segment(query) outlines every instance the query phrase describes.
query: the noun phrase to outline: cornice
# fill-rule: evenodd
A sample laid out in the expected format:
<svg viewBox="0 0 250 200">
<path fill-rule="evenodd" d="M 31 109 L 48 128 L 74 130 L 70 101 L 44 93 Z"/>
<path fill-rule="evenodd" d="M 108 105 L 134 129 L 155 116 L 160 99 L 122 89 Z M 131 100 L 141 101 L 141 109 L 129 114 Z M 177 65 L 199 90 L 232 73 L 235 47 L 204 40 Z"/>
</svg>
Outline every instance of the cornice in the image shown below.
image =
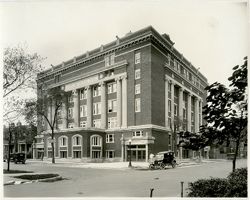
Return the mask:
<svg viewBox="0 0 250 200">
<path fill-rule="evenodd" d="M 64 63 L 64 64 L 56 66 L 56 69 L 52 70 L 50 69 L 46 71 L 42 72 L 45 74 L 40 74 L 37 79 L 39 80 L 52 75 L 60 73 L 70 68 L 76 67 L 80 65 L 80 64 L 84 64 L 102 57 L 109 54 L 141 43 L 145 41 L 150 40 L 154 42 L 158 45 L 162 47 L 163 49 L 167 50 L 180 62 L 191 71 L 196 74 L 195 68 L 186 58 L 174 48 L 173 44 L 161 35 L 151 26 L 150 26 L 122 38 L 118 39 L 121 40 L 126 40 L 124 41 L 118 43 L 120 44 L 114 44 L 114 46 L 111 46 L 106 49 L 105 48 L 108 44 L 104 45 L 104 49 L 101 52 L 101 48 L 98 48 L 95 49 L 91 52 L 96 52 L 93 55 L 90 55 L 78 61 L 75 60 L 77 59 L 72 59 L 68 61 L 62 63 Z M 203 74 L 199 73 L 200 78 L 201 77 L 203 81 L 207 83 L 207 79 L 206 78 Z M 71 63 L 67 64 L 65 63 L 72 61 Z M 125 39 L 131 37 L 131 38 L 127 40 Z M 110 44 L 114 42 L 109 43 Z"/>
</svg>

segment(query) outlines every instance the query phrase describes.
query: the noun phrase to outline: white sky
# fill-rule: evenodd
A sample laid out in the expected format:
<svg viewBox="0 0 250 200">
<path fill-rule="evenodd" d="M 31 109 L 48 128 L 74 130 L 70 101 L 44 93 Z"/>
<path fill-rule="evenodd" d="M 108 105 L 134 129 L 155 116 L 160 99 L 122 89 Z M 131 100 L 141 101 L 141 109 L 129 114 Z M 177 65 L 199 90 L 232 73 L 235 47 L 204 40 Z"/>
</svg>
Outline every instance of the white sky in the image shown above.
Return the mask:
<svg viewBox="0 0 250 200">
<path fill-rule="evenodd" d="M 47 58 L 44 63 L 47 67 L 51 64 L 55 65 L 100 46 L 114 40 L 117 34 L 120 38 L 130 31 L 134 32 L 151 24 L 159 33 L 167 33 L 175 43 L 175 47 L 196 67 L 208 78 L 209 84 L 218 81 L 227 85 L 227 78 L 232 74 L 232 69 L 235 65 L 243 63 L 243 57 L 247 55 L 248 34 L 247 23 L 249 22 L 247 18 L 247 4 L 243 3 L 227 1 L 188 1 L 175 1 L 147 0 L 141 1 L 116 0 L 82 1 L 23 1 L 1 2 L 0 12 L 1 26 L 1 44 L 4 46 L 14 45 L 26 43 L 30 52 L 36 52 L 42 56 Z"/>
</svg>

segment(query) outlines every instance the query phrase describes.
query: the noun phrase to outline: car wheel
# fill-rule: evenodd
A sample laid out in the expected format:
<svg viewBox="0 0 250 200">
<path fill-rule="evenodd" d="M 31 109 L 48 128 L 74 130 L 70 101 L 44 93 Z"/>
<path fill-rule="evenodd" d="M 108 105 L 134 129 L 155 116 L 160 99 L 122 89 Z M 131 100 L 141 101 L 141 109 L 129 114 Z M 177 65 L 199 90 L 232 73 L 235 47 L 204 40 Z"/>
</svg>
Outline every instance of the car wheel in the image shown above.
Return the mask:
<svg viewBox="0 0 250 200">
<path fill-rule="evenodd" d="M 172 163 L 172 168 L 175 168 L 176 166 L 176 162 L 174 160 Z"/>
<path fill-rule="evenodd" d="M 153 164 L 150 164 L 149 167 L 149 169 L 153 170 L 155 168 Z"/>
</svg>

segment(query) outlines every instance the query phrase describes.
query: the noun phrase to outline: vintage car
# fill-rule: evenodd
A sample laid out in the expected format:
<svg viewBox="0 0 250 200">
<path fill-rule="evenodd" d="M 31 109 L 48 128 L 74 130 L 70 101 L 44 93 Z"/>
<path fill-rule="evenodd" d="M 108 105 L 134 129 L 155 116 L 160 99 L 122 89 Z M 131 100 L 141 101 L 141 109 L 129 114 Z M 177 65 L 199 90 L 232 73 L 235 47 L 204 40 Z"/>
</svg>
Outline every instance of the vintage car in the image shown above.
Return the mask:
<svg viewBox="0 0 250 200">
<path fill-rule="evenodd" d="M 155 157 L 152 160 L 151 158 L 151 162 L 149 166 L 150 169 L 165 169 L 166 166 L 172 166 L 172 168 L 175 168 L 176 166 L 176 161 L 174 156 L 174 152 L 172 151 L 165 151 L 157 153 Z"/>
<path fill-rule="evenodd" d="M 14 160 L 15 164 L 20 163 L 25 164 L 26 159 L 25 158 L 25 153 L 15 153 L 13 158 L 13 162 Z"/>
</svg>

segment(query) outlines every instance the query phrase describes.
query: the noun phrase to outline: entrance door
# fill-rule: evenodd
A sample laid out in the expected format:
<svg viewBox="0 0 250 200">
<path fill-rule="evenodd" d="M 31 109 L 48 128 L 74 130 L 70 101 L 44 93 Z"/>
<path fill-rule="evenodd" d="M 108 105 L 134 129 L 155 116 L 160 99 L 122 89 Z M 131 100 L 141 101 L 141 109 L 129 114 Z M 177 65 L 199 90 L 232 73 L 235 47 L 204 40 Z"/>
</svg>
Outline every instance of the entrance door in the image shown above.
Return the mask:
<svg viewBox="0 0 250 200">
<path fill-rule="evenodd" d="M 127 161 L 129 161 L 130 157 L 130 147 L 131 149 L 131 160 L 134 161 L 145 161 L 146 159 L 146 152 L 145 145 L 132 145 L 131 147 L 127 146 Z"/>
</svg>

